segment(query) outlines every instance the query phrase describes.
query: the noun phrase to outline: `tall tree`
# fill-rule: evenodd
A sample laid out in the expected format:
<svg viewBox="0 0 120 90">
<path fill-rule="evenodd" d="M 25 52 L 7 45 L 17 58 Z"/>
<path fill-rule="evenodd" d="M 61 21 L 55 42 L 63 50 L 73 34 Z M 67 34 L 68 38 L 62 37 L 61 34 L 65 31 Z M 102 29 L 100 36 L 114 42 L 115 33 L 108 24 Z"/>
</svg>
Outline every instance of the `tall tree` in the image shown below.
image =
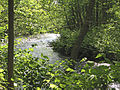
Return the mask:
<svg viewBox="0 0 120 90">
<path fill-rule="evenodd" d="M 92 14 L 94 8 L 95 2 L 95 0 L 90 0 L 87 6 L 86 7 L 86 15 L 84 19 L 84 22 L 81 26 L 81 28 L 78 39 L 75 44 L 72 50 L 71 54 L 71 58 L 76 59 L 77 59 L 78 55 L 79 55 L 80 47 L 84 39 L 84 38 L 89 30 L 89 27 L 92 22 L 92 16 L 93 12 Z"/>
<path fill-rule="evenodd" d="M 14 53 L 13 55 L 14 51 L 14 22 L 13 24 L 14 20 L 14 9 L 13 11 L 14 4 L 14 0 L 8 0 L 8 20 L 9 18 L 8 25 L 8 90 L 13 90 L 14 86 L 14 84 L 12 80 L 13 76 L 13 59 Z"/>
</svg>

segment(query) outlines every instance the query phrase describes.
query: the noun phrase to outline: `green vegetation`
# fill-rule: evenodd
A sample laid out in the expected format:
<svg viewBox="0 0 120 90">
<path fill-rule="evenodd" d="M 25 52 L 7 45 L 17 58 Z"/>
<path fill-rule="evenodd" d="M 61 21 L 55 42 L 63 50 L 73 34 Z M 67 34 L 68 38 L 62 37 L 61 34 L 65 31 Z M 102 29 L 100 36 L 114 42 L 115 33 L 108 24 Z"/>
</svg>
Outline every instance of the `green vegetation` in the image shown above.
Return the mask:
<svg viewBox="0 0 120 90">
<path fill-rule="evenodd" d="M 86 59 L 84 58 L 79 62 L 76 63 L 76 69 L 72 69 L 71 67 L 73 62 L 72 60 L 66 60 L 68 59 L 58 61 L 54 64 L 50 64 L 48 63 L 49 59 L 47 56 L 43 56 L 43 54 L 41 54 L 42 58 L 38 58 L 34 57 L 29 53 L 34 50 L 31 48 L 28 49 L 30 50 L 22 50 L 20 49 L 15 52 L 14 71 L 14 83 L 16 83 L 18 87 L 23 83 L 24 90 L 25 89 L 30 89 L 45 88 L 48 90 L 52 88 L 56 89 L 54 90 L 58 90 L 67 89 L 65 90 L 72 89 L 85 89 L 83 90 L 89 89 L 93 90 L 94 88 L 101 89 L 107 89 L 109 84 L 115 82 L 120 82 L 120 71 L 119 73 L 120 67 L 120 62 L 115 62 L 115 65 L 105 66 L 94 66 L 95 61 L 86 61 Z M 6 66 L 7 61 L 5 56 L 2 56 L 1 58 L 2 62 L 1 67 L 3 69 L 0 69 L 1 71 L 0 78 L 2 81 L 0 84 L 4 86 L 5 88 L 6 84 L 2 84 L 6 82 L 6 81 L 3 77 L 3 72 L 5 77 L 7 76 Z M 6 50 L 6 45 L 2 46 L 0 50 Z M 96 58 L 97 58 L 101 57 L 100 53 Z M 2 55 L 6 55 L 5 53 L 3 54 L 2 52 Z M 4 72 L 3 70 L 4 68 Z M 78 63 L 80 64 L 77 64 Z"/>
<path fill-rule="evenodd" d="M 61 28 L 62 27 L 60 26 L 64 24 L 62 23 L 64 19 L 64 17 L 60 11 L 64 11 L 63 10 L 58 4 L 56 4 L 51 0 L 47 1 L 47 0 L 46 1 L 38 0 L 38 3 L 37 0 L 30 0 L 32 1 L 26 0 L 14 0 L 15 5 L 14 6 L 14 14 L 15 12 L 14 19 L 14 24 L 15 34 L 16 36 L 29 35 L 43 33 L 52 31 L 51 32 L 58 30 L 57 29 L 57 28 Z M 0 23 L 1 21 L 0 31 L 1 35 L 3 35 L 7 33 L 8 25 L 8 17 L 7 19 L 8 14 L 7 3 L 9 2 L 1 0 L 0 1 L 0 12 L 1 10 L 0 15 Z M 56 26 L 60 25 L 59 27 Z"/>
<path fill-rule="evenodd" d="M 22 86 L 25 90 L 29 89 L 32 90 L 34 89 L 39 90 L 43 89 L 48 90 L 64 90 L 62 89 L 69 90 L 92 90 L 94 89 L 107 90 L 109 85 L 116 82 L 120 83 L 120 38 L 119 40 L 120 34 L 120 1 L 118 0 L 58 0 L 14 0 L 14 15 L 13 15 L 10 7 L 11 5 L 9 0 L 0 0 L 0 88 L 8 89 L 13 90 L 14 87 L 18 87 Z M 65 56 L 69 57 L 69 59 L 61 60 L 57 61 L 53 64 L 49 64 L 49 58 L 40 53 L 41 58 L 35 57 L 30 53 L 35 51 L 31 48 L 22 50 L 16 48 L 16 45 L 20 44 L 20 42 L 9 42 L 15 38 L 11 36 L 20 37 L 40 34 L 44 33 L 59 33 L 60 37 L 57 40 L 50 43 L 50 46 L 52 46 L 54 51 L 58 52 Z M 13 68 L 14 75 L 9 72 L 8 68 L 13 59 L 13 64 L 11 64 L 11 68 Z M 105 63 L 110 64 L 107 66 L 102 65 L 100 66 L 95 64 Z M 15 47 L 11 49 L 10 48 L 13 43 Z M 10 55 L 14 55 L 12 60 L 10 59 Z M 33 44 L 32 47 L 36 47 L 36 44 Z M 14 36 L 11 32 L 15 32 Z M 11 83 L 15 84 L 13 87 Z M 11 77 L 8 77 L 10 73 Z M 11 17 L 14 16 L 14 19 Z M 14 25 L 14 29 L 12 28 Z M 14 51 L 14 53 L 11 52 Z"/>
<path fill-rule="evenodd" d="M 88 23 L 83 20 L 86 20 L 86 17 L 83 17 L 86 15 L 87 11 L 83 10 L 89 3 L 87 1 L 83 2 L 81 1 L 73 0 L 74 3 L 70 3 L 71 7 L 69 7 L 69 10 L 73 10 L 69 13 L 73 16 L 69 16 L 68 14 L 68 18 L 72 18 L 73 19 L 67 19 L 71 21 L 66 22 L 68 21 L 65 22 L 68 23 L 72 22 L 73 27 L 74 25 L 74 30 L 71 25 L 67 25 L 71 27 L 71 28 L 64 30 L 63 30 L 60 32 L 61 36 L 56 42 L 51 43 L 51 45 L 53 45 L 55 51 L 57 51 L 63 54 L 63 55 L 67 55 L 72 57 L 75 56 L 75 58 L 79 58 L 81 59 L 85 57 L 86 57 L 91 60 L 94 60 L 95 62 L 95 58 L 92 57 L 94 57 L 99 53 L 103 53 L 105 57 L 111 60 L 119 61 L 120 55 L 120 44 L 119 46 L 120 38 L 119 40 L 120 34 L 119 35 L 120 29 L 120 18 L 119 9 L 120 9 L 119 5 L 119 1 L 115 0 L 111 1 L 112 0 L 104 1 L 99 1 L 97 0 L 93 6 L 94 6 L 93 10 L 91 12 L 92 17 L 89 19 L 88 20 L 89 23 Z M 89 26 L 88 28 L 84 28 L 84 24 L 89 24 Z M 81 6 L 79 8 L 81 12 L 78 12 L 78 6 Z M 79 5 L 80 3 L 81 2 L 84 4 L 80 5 Z M 74 6 L 77 2 L 78 5 Z M 78 20 L 78 17 L 80 21 L 76 21 Z M 84 30 L 89 29 L 86 31 Z M 73 9 L 70 8 L 72 7 Z M 78 23 L 79 25 L 76 24 Z M 73 54 L 71 53 L 74 52 Z M 105 8 L 105 12 L 104 10 Z M 82 23 L 79 23 L 80 22 Z"/>
</svg>

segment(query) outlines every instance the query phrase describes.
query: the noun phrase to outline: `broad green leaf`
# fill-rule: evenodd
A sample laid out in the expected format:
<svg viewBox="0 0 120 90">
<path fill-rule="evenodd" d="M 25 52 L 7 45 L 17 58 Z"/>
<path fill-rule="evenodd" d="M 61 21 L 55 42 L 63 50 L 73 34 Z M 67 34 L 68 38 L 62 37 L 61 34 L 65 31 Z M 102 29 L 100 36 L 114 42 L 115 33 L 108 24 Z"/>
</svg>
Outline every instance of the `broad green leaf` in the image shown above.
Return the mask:
<svg viewBox="0 0 120 90">
<path fill-rule="evenodd" d="M 28 85 L 24 85 L 21 87 L 25 87 L 24 88 Z"/>
<path fill-rule="evenodd" d="M 54 84 L 50 84 L 50 87 L 53 88 L 57 88 L 58 86 Z"/>
<path fill-rule="evenodd" d="M 56 78 L 55 78 L 55 82 L 58 82 L 59 84 L 60 80 Z"/>
<path fill-rule="evenodd" d="M 83 69 L 80 71 L 84 73 L 85 71 L 85 69 Z"/>
<path fill-rule="evenodd" d="M 2 31 L 4 28 L 5 27 L 0 27 L 0 31 Z"/>
<path fill-rule="evenodd" d="M 51 81 L 49 80 L 43 80 L 46 81 L 48 83 Z"/>
<path fill-rule="evenodd" d="M 0 73 L 4 71 L 3 69 L 0 69 Z"/>
<path fill-rule="evenodd" d="M 37 90 L 41 90 L 41 88 L 37 87 Z"/>
<path fill-rule="evenodd" d="M 67 86 L 63 84 L 60 84 L 61 89 L 62 88 L 65 88 Z"/>
<path fill-rule="evenodd" d="M 72 71 L 75 71 L 71 68 L 67 68 L 66 71 L 74 72 Z"/>
<path fill-rule="evenodd" d="M 16 78 L 20 81 L 24 81 L 20 78 Z"/>
<path fill-rule="evenodd" d="M 0 73 L 0 78 L 3 78 L 4 74 L 3 76 L 3 73 Z"/>
<path fill-rule="evenodd" d="M 98 58 L 99 58 L 103 56 L 103 55 L 104 54 L 100 53 L 95 57 Z"/>
</svg>

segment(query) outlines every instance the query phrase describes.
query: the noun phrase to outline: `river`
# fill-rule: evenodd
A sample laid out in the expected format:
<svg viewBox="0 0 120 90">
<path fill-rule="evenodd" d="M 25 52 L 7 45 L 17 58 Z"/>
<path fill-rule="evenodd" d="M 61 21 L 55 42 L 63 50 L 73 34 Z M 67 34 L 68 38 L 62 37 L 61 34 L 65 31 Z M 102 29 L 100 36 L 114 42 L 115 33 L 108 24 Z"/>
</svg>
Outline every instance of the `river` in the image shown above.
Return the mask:
<svg viewBox="0 0 120 90">
<path fill-rule="evenodd" d="M 63 56 L 62 56 L 58 53 L 53 51 L 52 47 L 49 46 L 49 42 L 51 42 L 57 39 L 60 35 L 61 34 L 47 33 L 46 34 L 42 34 L 34 36 L 28 37 L 26 38 L 28 39 L 22 38 L 22 39 L 20 43 L 22 44 L 20 44 L 15 48 L 21 48 L 22 50 L 25 49 L 33 48 L 35 50 L 32 52 L 31 52 L 33 56 L 37 57 L 41 57 L 41 53 L 43 53 L 43 55 L 48 56 L 48 57 L 50 61 L 48 62 L 53 63 L 57 60 L 59 60 L 63 58 Z M 36 45 L 33 47 L 32 46 L 32 45 Z"/>
<path fill-rule="evenodd" d="M 22 38 L 22 39 L 19 45 L 15 47 L 17 48 L 21 48 L 22 50 L 32 48 L 35 50 L 32 52 L 31 52 L 33 56 L 37 57 L 41 57 L 41 53 L 43 53 L 43 55 L 48 56 L 48 57 L 50 61 L 48 62 L 53 63 L 58 60 L 65 59 L 65 57 L 60 55 L 59 53 L 53 51 L 52 47 L 49 46 L 49 42 L 53 42 L 51 41 L 58 39 L 56 38 L 60 37 L 60 34 L 48 33 L 44 34 L 42 34 L 34 36 L 28 37 L 26 38 L 28 39 Z M 109 85 L 109 89 L 107 90 L 111 90 L 111 88 L 115 88 L 115 90 L 120 90 L 120 84 L 118 83 L 113 83 Z M 34 47 L 32 47 L 32 45 L 37 45 Z M 109 64 L 105 64 L 103 65 L 107 65 Z"/>
</svg>

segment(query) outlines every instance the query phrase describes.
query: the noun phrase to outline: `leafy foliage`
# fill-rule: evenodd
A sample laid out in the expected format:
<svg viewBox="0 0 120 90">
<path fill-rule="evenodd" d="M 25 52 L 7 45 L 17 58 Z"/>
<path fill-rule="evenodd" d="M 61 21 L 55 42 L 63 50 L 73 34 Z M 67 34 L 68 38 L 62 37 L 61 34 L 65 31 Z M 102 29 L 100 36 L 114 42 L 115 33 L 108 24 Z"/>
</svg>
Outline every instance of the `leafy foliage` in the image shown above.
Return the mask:
<svg viewBox="0 0 120 90">
<path fill-rule="evenodd" d="M 62 6 L 61 6 L 57 4 L 52 0 L 43 1 L 37 0 L 39 1 L 35 0 L 14 0 L 15 2 L 14 8 L 15 16 L 14 14 L 15 18 L 14 16 L 15 34 L 16 36 L 25 35 L 40 34 L 38 33 L 52 32 L 56 31 L 63 26 L 64 20 L 64 16 L 62 14 L 63 11 Z M 8 33 L 7 30 L 7 26 L 6 28 L 8 20 L 7 14 L 8 15 L 7 3 L 8 3 L 7 1 L 3 1 L 1 0 L 0 3 L 0 24 L 1 22 L 0 29 L 0 33 L 3 38 L 5 33 L 6 34 Z M 2 28 L 6 27 L 5 28 L 5 29 Z M 0 38 L 1 40 L 1 36 Z M 58 26 L 59 25 L 61 26 Z M 2 32 L 3 31 L 5 32 Z"/>
<path fill-rule="evenodd" d="M 95 89 L 93 88 L 99 89 L 103 88 L 104 89 L 108 88 L 108 85 L 111 83 L 116 82 L 120 82 L 119 76 L 120 74 L 119 70 L 120 65 L 119 62 L 116 62 L 115 65 L 105 66 L 95 66 L 95 62 L 93 61 L 87 61 L 86 63 L 86 59 L 81 60 L 80 62 L 76 62 L 76 68 L 72 69 L 71 66 L 73 64 L 73 60 L 66 60 L 68 59 L 58 61 L 54 64 L 49 64 L 48 61 L 49 61 L 48 57 L 47 57 L 42 54 L 40 55 L 44 58 L 37 58 L 32 56 L 30 52 L 34 50 L 33 49 L 25 50 L 27 49 L 23 50 L 20 49 L 15 52 L 14 75 L 14 80 L 17 85 L 18 88 L 23 82 L 23 87 L 27 89 L 34 88 L 34 89 L 39 87 L 40 88 L 44 88 L 48 89 L 52 88 L 57 90 L 66 89 Z M 1 63 L 6 63 L 5 59 L 6 55 L 1 57 L 2 59 Z M 6 78 L 7 73 L 1 69 L 5 76 Z M 5 68 L 3 64 L 0 65 L 3 65 L 1 66 L 5 71 Z M 100 53 L 96 58 L 101 57 Z M 5 47 L 6 49 L 5 45 L 4 47 L 2 46 L 3 49 L 0 49 L 2 51 Z M 4 76 L 1 73 L 0 75 L 2 75 L 1 78 Z M 3 54 L 4 53 L 0 54 L 3 55 Z"/>
<path fill-rule="evenodd" d="M 16 83 L 20 82 L 18 81 L 21 80 L 20 84 L 22 81 L 25 88 L 30 88 L 41 87 L 44 82 L 43 82 L 45 78 L 49 78 L 48 77 L 46 73 L 47 73 L 47 68 L 48 70 L 47 65 L 48 57 L 41 55 L 43 58 L 43 59 L 32 57 L 32 55 L 31 55 L 29 50 L 20 50 L 16 52 L 17 54 L 15 56 L 15 71 L 16 75 L 15 73 L 16 77 L 15 75 L 16 79 Z"/>
<path fill-rule="evenodd" d="M 19 49 L 15 51 L 14 64 L 14 80 L 18 88 L 22 84 L 23 89 L 35 89 L 39 90 L 43 88 L 47 90 L 51 89 L 60 90 L 64 89 L 67 90 L 71 89 L 75 90 L 79 89 L 84 90 L 91 89 L 89 90 L 97 89 L 101 89 L 105 90 L 110 83 L 119 82 L 120 84 L 120 61 L 119 63 L 120 57 L 120 44 L 119 46 L 120 38 L 119 40 L 120 34 L 119 30 L 120 26 L 120 5 L 119 7 L 120 2 L 117 0 L 106 0 L 108 1 L 100 0 L 96 0 L 94 8 L 92 12 L 92 16 L 90 23 L 90 29 L 82 44 L 78 62 L 75 62 L 75 60 L 62 60 L 58 61 L 54 64 L 49 64 L 49 58 L 41 53 L 41 58 L 33 57 L 31 53 L 34 50 L 31 48 L 23 50 Z M 60 38 L 52 43 L 53 49 L 65 55 L 70 55 L 74 44 L 78 37 L 78 35 L 81 29 L 81 25 L 85 22 L 86 14 L 86 8 L 89 4 L 89 0 L 55 0 L 57 1 L 51 0 L 15 0 L 15 5 L 14 9 L 15 15 L 15 20 L 14 22 L 15 26 L 15 30 L 16 36 L 22 35 L 26 35 L 37 34 L 47 32 L 51 32 L 59 30 L 61 35 Z M 8 8 L 7 10 L 8 5 L 6 0 L 0 0 L 0 41 L 1 39 L 0 46 L 0 87 L 6 87 L 7 71 L 7 49 L 8 47 L 6 43 L 7 42 L 8 24 L 7 25 L 8 19 Z M 101 61 L 105 62 L 110 63 L 110 66 L 95 66 L 96 62 L 88 60 L 94 60 Z M 32 46 L 35 47 L 34 43 Z M 110 62 L 111 60 L 114 64 Z"/>
<path fill-rule="evenodd" d="M 59 52 L 64 55 L 70 55 L 71 51 L 72 48 L 74 43 L 75 43 L 76 39 L 77 39 L 78 33 L 77 31 L 71 31 L 68 29 L 64 31 L 61 31 L 61 35 L 58 40 L 52 42 L 49 44 L 53 46 L 53 50 Z"/>
<path fill-rule="evenodd" d="M 104 57 L 102 59 L 104 60 L 108 58 L 109 60 L 114 61 L 119 61 L 120 59 L 120 50 L 119 46 L 120 38 L 119 40 L 120 34 L 119 29 L 120 27 L 119 22 L 120 22 L 119 10 L 118 10 L 120 7 L 119 8 L 119 3 L 117 0 L 113 0 L 113 1 L 108 0 L 107 2 L 101 1 L 96 1 L 96 3 L 94 7 L 93 14 L 94 18 L 93 16 L 91 23 L 90 24 L 90 29 L 85 38 L 84 39 L 83 43 L 80 49 L 78 56 L 80 59 L 86 57 L 90 60 L 96 60 L 94 57 L 99 53 L 104 53 Z M 77 29 L 75 27 L 78 27 L 76 26 L 74 26 L 78 23 L 77 19 L 78 20 L 77 14 L 81 15 L 84 24 L 85 14 L 85 13 L 84 9 L 88 2 L 88 1 L 83 2 L 81 1 L 79 1 L 79 3 L 77 3 L 78 1 L 73 0 L 73 2 L 69 1 L 69 3 L 68 4 L 72 5 L 67 7 L 70 7 L 68 8 L 67 9 L 69 13 L 68 12 L 67 16 L 73 19 L 68 19 L 68 23 L 71 25 L 70 23 L 72 22 L 72 26 L 73 24 L 74 28 L 73 29 L 69 28 L 66 30 L 60 32 L 61 36 L 57 41 L 52 43 L 53 47 L 54 50 L 60 52 L 65 55 L 68 55 L 68 57 L 71 53 L 71 51 L 74 46 L 75 41 L 78 42 L 80 41 L 77 41 L 78 35 L 81 29 L 81 28 L 80 24 Z M 80 4 L 80 2 L 82 2 L 81 3 L 83 7 L 79 7 L 81 10 L 81 12 L 75 12 L 78 10 L 78 6 L 74 3 Z M 76 21 L 74 24 L 73 23 L 75 21 Z M 67 1 L 65 2 L 64 0 L 65 4 Z M 96 15 L 99 14 L 98 16 Z M 68 16 L 71 15 L 73 16 Z M 81 20 L 80 22 L 82 23 Z M 73 10 L 72 8 L 73 6 Z M 77 6 L 74 6 L 75 5 Z M 102 18 L 103 17 L 105 18 Z M 97 22 L 98 21 L 100 22 Z"/>
<path fill-rule="evenodd" d="M 4 70 L 0 68 L 0 89 L 4 88 L 5 82 L 6 81 L 4 77 L 4 73 L 3 75 Z"/>
</svg>

